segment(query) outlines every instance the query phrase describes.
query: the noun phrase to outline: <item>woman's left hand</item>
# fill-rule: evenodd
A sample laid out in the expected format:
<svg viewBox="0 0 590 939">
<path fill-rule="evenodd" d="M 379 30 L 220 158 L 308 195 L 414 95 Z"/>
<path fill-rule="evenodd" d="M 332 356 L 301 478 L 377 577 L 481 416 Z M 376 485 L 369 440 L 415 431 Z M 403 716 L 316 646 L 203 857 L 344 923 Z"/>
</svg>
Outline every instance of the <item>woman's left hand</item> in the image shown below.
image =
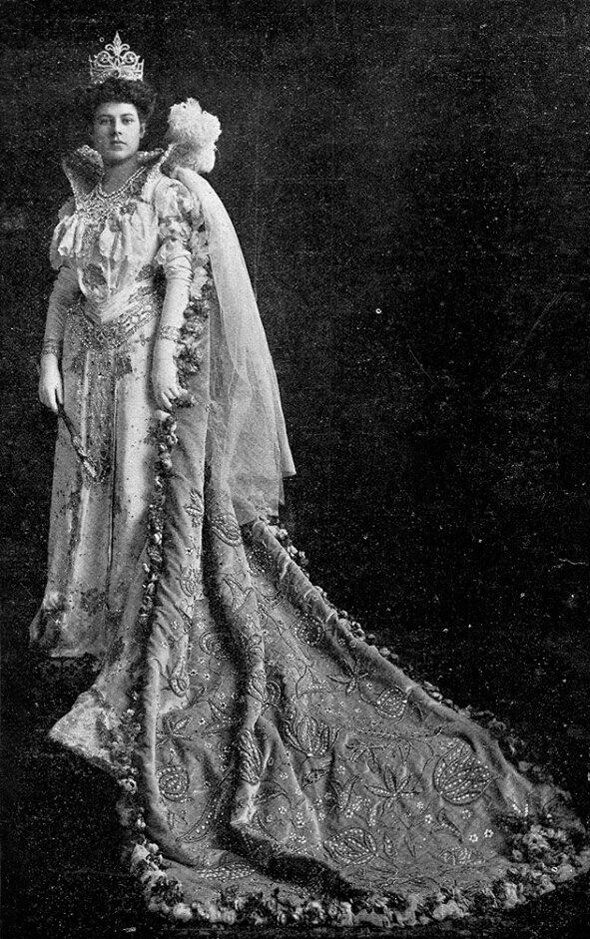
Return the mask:
<svg viewBox="0 0 590 939">
<path fill-rule="evenodd" d="M 174 348 L 171 343 L 166 342 L 163 349 L 157 346 L 154 353 L 151 376 L 152 386 L 157 405 L 163 410 L 170 411 L 174 405 L 175 401 L 183 394 L 183 389 L 179 386 L 177 368 L 173 354 Z"/>
</svg>

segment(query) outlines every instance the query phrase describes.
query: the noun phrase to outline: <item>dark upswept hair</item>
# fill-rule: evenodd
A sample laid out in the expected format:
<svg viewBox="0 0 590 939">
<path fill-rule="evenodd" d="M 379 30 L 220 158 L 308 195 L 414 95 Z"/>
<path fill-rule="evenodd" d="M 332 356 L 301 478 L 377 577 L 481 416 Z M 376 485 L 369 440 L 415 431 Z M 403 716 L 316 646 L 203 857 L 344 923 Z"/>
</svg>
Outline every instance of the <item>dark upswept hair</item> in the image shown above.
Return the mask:
<svg viewBox="0 0 590 939">
<path fill-rule="evenodd" d="M 90 85 L 82 91 L 80 105 L 83 118 L 87 124 L 93 123 L 95 111 L 100 105 L 112 102 L 122 102 L 131 104 L 135 106 L 141 121 L 147 123 L 154 113 L 156 100 L 156 92 L 147 82 L 111 77 L 100 83 Z"/>
</svg>

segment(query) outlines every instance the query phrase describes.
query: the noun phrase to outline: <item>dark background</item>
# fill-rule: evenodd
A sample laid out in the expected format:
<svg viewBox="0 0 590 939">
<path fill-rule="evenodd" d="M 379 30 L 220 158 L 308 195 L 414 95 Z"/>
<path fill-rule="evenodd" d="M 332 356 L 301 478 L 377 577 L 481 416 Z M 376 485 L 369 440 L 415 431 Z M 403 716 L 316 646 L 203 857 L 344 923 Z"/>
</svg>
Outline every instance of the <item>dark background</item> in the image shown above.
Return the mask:
<svg viewBox="0 0 590 939">
<path fill-rule="evenodd" d="M 6 935 L 82 935 L 82 922 L 96 936 L 140 922 L 121 902 L 125 879 L 118 868 L 111 783 L 45 743 L 45 732 L 90 677 L 50 674 L 27 653 L 27 627 L 42 596 L 55 425 L 36 400 L 36 369 L 51 278 L 46 252 L 58 207 L 69 195 L 58 157 L 85 139 L 71 90 L 86 79 L 86 59 L 112 40 L 115 29 L 146 61 L 146 77 L 158 87 L 162 105 L 146 145 L 160 144 L 168 106 L 192 94 L 222 121 L 218 163 L 210 178 L 228 208 L 242 241 L 274 357 L 298 471 L 284 516 L 295 543 L 309 555 L 311 575 L 337 605 L 354 613 L 422 677 L 434 682 L 458 704 L 490 709 L 530 743 L 532 755 L 562 775 L 582 813 L 588 813 L 588 611 L 589 186 L 590 10 L 585 0 L 336 0 L 160 2 L 92 3 L 90 13 L 74 2 L 3 2 L 0 34 L 2 62 L 2 336 L 7 345 L 3 386 L 4 513 L 9 523 L 3 570 L 6 601 L 3 678 L 7 837 Z M 585 915 L 583 897 L 576 888 L 501 924 L 454 928 L 463 935 L 574 935 L 572 917 Z"/>
</svg>

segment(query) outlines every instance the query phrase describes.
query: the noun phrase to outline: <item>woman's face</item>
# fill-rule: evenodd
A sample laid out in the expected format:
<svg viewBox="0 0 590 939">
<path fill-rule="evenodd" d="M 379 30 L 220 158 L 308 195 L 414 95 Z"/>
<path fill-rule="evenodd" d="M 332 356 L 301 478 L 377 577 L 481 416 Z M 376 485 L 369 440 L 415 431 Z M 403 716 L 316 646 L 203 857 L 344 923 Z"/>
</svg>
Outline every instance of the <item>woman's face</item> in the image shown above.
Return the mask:
<svg viewBox="0 0 590 939">
<path fill-rule="evenodd" d="M 110 102 L 99 105 L 95 112 L 91 137 L 95 148 L 102 157 L 105 164 L 119 164 L 133 158 L 139 149 L 140 142 L 145 132 L 145 123 L 140 120 L 136 107 L 132 104 L 123 102 Z"/>
</svg>

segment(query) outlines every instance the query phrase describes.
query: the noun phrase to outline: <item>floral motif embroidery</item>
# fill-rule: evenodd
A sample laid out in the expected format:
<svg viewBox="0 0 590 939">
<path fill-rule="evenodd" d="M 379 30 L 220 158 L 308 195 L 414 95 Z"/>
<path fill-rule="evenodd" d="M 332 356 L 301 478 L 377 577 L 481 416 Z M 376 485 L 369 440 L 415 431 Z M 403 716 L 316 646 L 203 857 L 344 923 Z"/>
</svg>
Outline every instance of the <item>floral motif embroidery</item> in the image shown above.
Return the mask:
<svg viewBox="0 0 590 939">
<path fill-rule="evenodd" d="M 158 774 L 158 779 L 160 792 L 165 800 L 176 802 L 185 801 L 190 781 L 188 773 L 181 767 L 175 763 L 173 763 L 163 769 Z"/>
<path fill-rule="evenodd" d="M 192 597 L 200 593 L 201 581 L 200 569 L 196 566 L 188 566 L 181 568 L 180 574 L 177 579 L 179 585 L 183 593 L 188 597 Z"/>
<path fill-rule="evenodd" d="M 491 779 L 491 774 L 488 768 L 478 761 L 467 743 L 461 742 L 453 747 L 448 753 L 439 758 L 434 772 L 433 781 L 436 788 L 447 801 L 455 805 L 461 805 L 473 802 L 481 796 Z"/>
<path fill-rule="evenodd" d="M 203 498 L 199 490 L 193 488 L 190 492 L 190 499 L 188 503 L 183 506 L 184 509 L 191 519 L 191 523 L 194 529 L 200 527 L 203 518 L 204 508 Z"/>
<path fill-rule="evenodd" d="M 219 513 L 211 520 L 211 526 L 214 534 L 228 545 L 232 546 L 236 546 L 241 543 L 241 534 L 240 529 L 234 517 L 227 513 Z"/>
<path fill-rule="evenodd" d="M 333 747 L 339 734 L 339 728 L 331 727 L 327 724 L 310 715 L 298 715 L 295 710 L 287 710 L 283 725 L 285 736 L 295 748 L 310 757 L 320 757 L 326 755 Z"/>
<path fill-rule="evenodd" d="M 342 832 L 337 836 L 327 841 L 325 845 L 328 852 L 333 858 L 346 866 L 353 864 L 361 864 L 376 858 L 378 851 L 376 841 L 372 834 L 362 828 L 351 828 Z"/>
</svg>

